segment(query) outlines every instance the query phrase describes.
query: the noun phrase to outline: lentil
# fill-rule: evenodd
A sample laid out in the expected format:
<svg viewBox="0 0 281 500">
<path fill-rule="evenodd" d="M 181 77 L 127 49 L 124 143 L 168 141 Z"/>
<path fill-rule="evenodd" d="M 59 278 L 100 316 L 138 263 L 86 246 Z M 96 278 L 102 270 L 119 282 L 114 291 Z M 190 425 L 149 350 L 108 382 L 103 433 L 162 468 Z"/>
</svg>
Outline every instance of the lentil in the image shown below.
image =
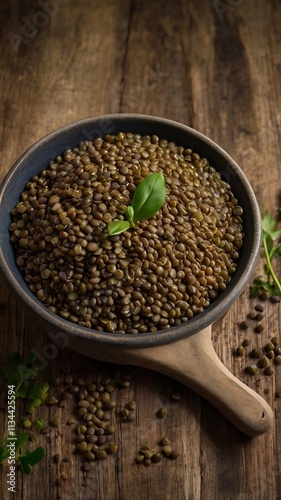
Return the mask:
<svg viewBox="0 0 281 500">
<path fill-rule="evenodd" d="M 247 321 L 242 321 L 239 325 L 240 329 L 245 330 L 249 328 L 249 323 L 248 325 Z"/>
<path fill-rule="evenodd" d="M 157 412 L 157 416 L 160 418 L 165 418 L 167 415 L 167 408 L 162 408 L 164 407 L 160 408 Z"/>
<path fill-rule="evenodd" d="M 273 374 L 273 370 L 271 366 L 267 366 L 266 368 L 265 366 L 263 373 L 268 376 L 271 376 Z"/>
<path fill-rule="evenodd" d="M 257 333 L 261 333 L 264 329 L 264 325 L 261 323 L 260 323 L 255 327 L 254 331 Z"/>
<path fill-rule="evenodd" d="M 242 345 L 240 346 L 238 346 L 235 351 L 235 354 L 238 356 L 242 356 L 244 353 L 244 349 Z"/>
<path fill-rule="evenodd" d="M 71 322 L 100 331 L 132 334 L 165 329 L 184 322 L 203 311 L 225 289 L 236 269 L 236 264 L 244 235 L 241 216 L 243 212 L 229 186 L 207 161 L 194 152 L 187 154 L 187 149 L 160 138 L 122 132 L 93 141 L 84 141 L 75 149 L 66 151 L 27 184 L 19 202 L 12 211 L 12 221 L 10 227 L 11 240 L 15 247 L 17 263 L 31 291 L 53 312 Z M 111 220 L 121 220 L 137 186 L 151 171 L 161 171 L 166 178 L 167 194 L 163 208 L 147 221 L 141 221 L 132 229 L 117 236 L 109 236 L 107 226 Z M 171 309 L 164 309 L 167 300 L 171 301 Z M 174 309 L 172 295 L 179 305 Z M 171 277 L 173 286 L 169 287 Z"/>
<path fill-rule="evenodd" d="M 257 366 L 255 365 L 250 365 L 246 367 L 245 370 L 248 373 L 252 375 L 255 375 L 257 372 Z"/>
</svg>

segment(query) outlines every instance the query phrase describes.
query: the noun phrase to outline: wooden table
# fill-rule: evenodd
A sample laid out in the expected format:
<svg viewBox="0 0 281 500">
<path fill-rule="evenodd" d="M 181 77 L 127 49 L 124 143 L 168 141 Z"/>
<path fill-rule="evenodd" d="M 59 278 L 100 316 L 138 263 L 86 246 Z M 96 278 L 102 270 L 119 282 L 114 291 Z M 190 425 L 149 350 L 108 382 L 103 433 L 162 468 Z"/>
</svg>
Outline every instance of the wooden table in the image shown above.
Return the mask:
<svg viewBox="0 0 281 500">
<path fill-rule="evenodd" d="M 1 30 L 1 119 L 0 123 L 1 151 L 0 181 L 23 152 L 35 141 L 54 129 L 81 118 L 108 113 L 132 112 L 163 116 L 192 126 L 218 142 L 240 165 L 252 185 L 262 211 L 268 209 L 273 213 L 280 204 L 281 94 L 281 4 L 276 0 L 153 1 L 43 0 L 14 0 L 2 3 L 0 10 Z M 275 418 L 272 430 L 258 437 L 250 438 L 242 434 L 208 403 L 190 390 L 163 376 L 144 369 L 120 368 L 131 376 L 129 388 L 115 390 L 118 409 L 131 399 L 137 402 L 136 421 L 124 424 L 116 414 L 116 430 L 114 438 L 120 447 L 117 455 L 99 463 L 93 462 L 90 472 L 82 471 L 82 457 L 74 452 L 75 424 L 66 423 L 72 415 L 77 416 L 74 399 L 69 392 L 64 404 L 42 407 L 39 413 L 48 421 L 54 413 L 60 415 L 61 425 L 38 437 L 37 445 L 43 445 L 47 453 L 28 478 L 17 471 L 16 495 L 9 495 L 7 489 L 7 463 L 1 469 L 1 498 L 43 499 L 130 500 L 226 500 L 272 500 L 281 498 L 281 402 L 274 395 L 281 386 L 281 369 L 277 366 L 272 377 L 247 375 L 244 371 L 248 359 L 233 357 L 233 349 L 247 336 L 254 345 L 263 346 L 274 335 L 281 339 L 281 305 L 265 301 L 264 332 L 255 334 L 253 320 L 245 334 L 238 326 L 259 301 L 250 299 L 248 288 L 231 309 L 213 336 L 214 346 L 223 363 L 239 378 L 263 396 L 274 410 Z M 10 351 L 29 352 L 32 348 L 42 355 L 48 340 L 26 315 L 2 281 L 0 287 L 0 312 L 1 366 Z M 112 370 L 112 366 L 99 364 L 64 348 L 40 371 L 41 379 L 58 384 L 51 390 L 58 395 L 67 385 L 67 373 L 76 373 L 78 378 L 94 369 L 101 375 Z M 180 456 L 174 460 L 165 459 L 148 467 L 135 464 L 134 458 L 141 444 L 147 442 L 153 447 L 165 433 Z M 7 396 L 2 382 L 1 411 L 1 436 L 7 432 Z M 167 387 L 182 394 L 180 400 L 172 401 L 165 391 Z M 169 410 L 166 419 L 156 418 L 156 412 L 163 405 Z M 261 259 L 255 273 L 263 271 Z M 59 452 L 60 459 L 57 464 L 53 458 Z"/>
</svg>

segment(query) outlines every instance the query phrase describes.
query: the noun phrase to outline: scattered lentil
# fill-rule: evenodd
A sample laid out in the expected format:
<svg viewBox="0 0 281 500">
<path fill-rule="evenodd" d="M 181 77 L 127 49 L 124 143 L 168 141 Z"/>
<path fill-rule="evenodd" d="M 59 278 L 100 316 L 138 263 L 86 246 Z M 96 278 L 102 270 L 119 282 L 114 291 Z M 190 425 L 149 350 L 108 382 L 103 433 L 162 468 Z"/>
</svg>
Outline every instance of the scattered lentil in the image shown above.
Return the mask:
<svg viewBox="0 0 281 500">
<path fill-rule="evenodd" d="M 257 305 L 256 303 L 255 310 L 259 312 L 263 312 L 264 310 L 264 309 L 263 305 L 258 303 Z"/>
<path fill-rule="evenodd" d="M 164 407 L 160 408 L 157 412 L 157 416 L 160 418 L 165 418 L 167 415 L 167 408 L 162 408 Z"/>
<path fill-rule="evenodd" d="M 244 320 L 245 321 L 240 322 L 239 325 L 240 329 L 245 330 L 246 330 L 250 327 L 249 326 L 248 322 Z"/>
<path fill-rule="evenodd" d="M 268 366 L 264 368 L 263 373 L 268 376 L 270 376 L 274 373 L 273 372 L 272 366 Z"/>
<path fill-rule="evenodd" d="M 237 347 L 235 351 L 235 354 L 238 356 L 243 356 L 244 352 L 244 349 L 242 345 L 241 345 Z"/>
<path fill-rule="evenodd" d="M 250 365 L 245 368 L 245 372 L 249 373 L 250 375 L 254 375 L 256 374 L 258 369 L 256 365 Z"/>
</svg>

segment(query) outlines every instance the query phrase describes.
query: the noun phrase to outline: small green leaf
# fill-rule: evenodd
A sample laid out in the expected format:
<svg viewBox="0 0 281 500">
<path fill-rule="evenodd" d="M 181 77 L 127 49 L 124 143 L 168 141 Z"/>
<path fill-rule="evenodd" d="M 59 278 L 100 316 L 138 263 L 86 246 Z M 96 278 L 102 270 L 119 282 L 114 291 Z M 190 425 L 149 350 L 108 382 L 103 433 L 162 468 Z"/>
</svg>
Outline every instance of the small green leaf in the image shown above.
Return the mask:
<svg viewBox="0 0 281 500">
<path fill-rule="evenodd" d="M 21 448 L 29 439 L 28 435 L 25 433 L 18 433 L 16 437 L 15 449 L 17 450 Z"/>
<path fill-rule="evenodd" d="M 10 456 L 10 450 L 6 450 L 8 449 L 4 446 L 0 446 L 0 465 L 2 465 L 3 461 Z"/>
<path fill-rule="evenodd" d="M 115 220 L 117 221 L 112 221 L 112 222 L 108 224 L 108 230 L 110 235 L 116 235 L 120 234 L 130 228 L 130 223 L 127 221 Z"/>
<path fill-rule="evenodd" d="M 273 248 L 270 253 L 270 257 L 273 258 L 275 256 L 281 256 L 281 244 L 279 244 Z"/>
<path fill-rule="evenodd" d="M 35 425 L 36 428 L 40 433 L 42 430 L 45 426 L 45 420 L 41 417 L 37 419 L 36 418 Z"/>
<path fill-rule="evenodd" d="M 46 395 L 46 391 L 47 392 L 49 388 L 48 384 L 44 384 L 39 382 L 40 383 L 34 383 L 30 389 L 28 396 L 28 399 L 35 400 L 33 399 L 38 399 L 43 400 Z"/>
<path fill-rule="evenodd" d="M 163 174 L 158 172 L 148 175 L 137 187 L 134 193 L 132 201 L 132 206 L 134 210 L 134 221 L 138 221 L 147 219 L 153 216 L 162 206 L 165 200 L 166 192 L 166 188 L 165 179 Z"/>
<path fill-rule="evenodd" d="M 281 227 L 280 229 L 276 229 L 277 223 L 274 217 L 267 211 L 263 214 L 262 221 L 262 229 L 265 237 L 269 237 L 273 240 L 274 240 L 279 236 L 281 235 Z"/>
<path fill-rule="evenodd" d="M 25 457 L 19 457 L 18 460 L 23 473 L 26 473 L 24 474 L 29 475 L 31 473 L 32 469 L 31 465 L 26 462 Z"/>
</svg>

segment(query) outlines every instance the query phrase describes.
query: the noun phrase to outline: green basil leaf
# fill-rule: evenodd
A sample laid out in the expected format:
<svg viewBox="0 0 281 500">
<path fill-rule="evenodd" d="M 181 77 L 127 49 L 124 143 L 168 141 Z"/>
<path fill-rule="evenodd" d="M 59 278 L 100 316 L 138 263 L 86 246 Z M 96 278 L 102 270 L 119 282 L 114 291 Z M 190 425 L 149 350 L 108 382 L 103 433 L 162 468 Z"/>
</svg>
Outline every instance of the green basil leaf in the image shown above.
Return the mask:
<svg viewBox="0 0 281 500">
<path fill-rule="evenodd" d="M 110 235 L 116 235 L 120 234 L 130 228 L 130 224 L 128 221 L 124 221 L 118 220 L 116 221 L 114 221 L 108 224 L 108 230 Z"/>
<path fill-rule="evenodd" d="M 281 256 L 281 243 L 279 244 L 275 247 L 274 247 L 270 253 L 270 256 L 271 258 L 277 255 L 280 256 Z"/>
<path fill-rule="evenodd" d="M 165 179 L 163 174 L 156 171 L 155 173 L 148 175 L 137 187 L 134 193 L 132 201 L 132 206 L 134 210 L 134 221 L 144 220 L 151 217 L 160 209 L 164 202 L 166 194 L 166 188 Z"/>
</svg>

